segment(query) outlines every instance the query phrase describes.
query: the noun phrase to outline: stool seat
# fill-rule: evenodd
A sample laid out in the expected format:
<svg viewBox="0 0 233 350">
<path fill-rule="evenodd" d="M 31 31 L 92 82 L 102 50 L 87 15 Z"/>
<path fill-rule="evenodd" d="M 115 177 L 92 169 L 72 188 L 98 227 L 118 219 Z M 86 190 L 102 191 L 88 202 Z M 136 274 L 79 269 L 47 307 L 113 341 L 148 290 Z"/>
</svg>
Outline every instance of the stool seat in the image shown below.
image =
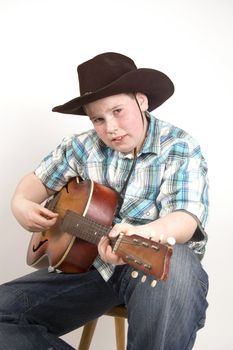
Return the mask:
<svg viewBox="0 0 233 350">
<path fill-rule="evenodd" d="M 114 317 L 118 317 L 127 319 L 127 310 L 125 306 L 121 305 L 120 305 L 118 306 L 117 306 L 106 312 L 105 315 L 111 316 Z"/>
<path fill-rule="evenodd" d="M 116 348 L 118 350 L 125 350 L 125 319 L 127 319 L 127 310 L 125 306 L 121 305 L 119 305 L 106 312 L 104 315 L 110 316 L 114 317 L 115 321 Z M 91 321 L 84 325 L 80 341 L 78 348 L 78 350 L 89 350 L 90 346 L 93 336 L 98 320 L 98 318 L 96 319 Z"/>
</svg>

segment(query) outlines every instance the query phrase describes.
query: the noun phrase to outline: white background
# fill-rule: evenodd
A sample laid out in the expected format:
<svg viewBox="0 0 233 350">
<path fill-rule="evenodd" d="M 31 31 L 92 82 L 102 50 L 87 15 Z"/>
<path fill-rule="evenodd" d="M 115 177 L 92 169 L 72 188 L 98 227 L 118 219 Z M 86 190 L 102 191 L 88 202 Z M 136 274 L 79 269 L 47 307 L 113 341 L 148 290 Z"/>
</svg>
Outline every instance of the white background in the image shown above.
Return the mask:
<svg viewBox="0 0 233 350">
<path fill-rule="evenodd" d="M 0 99 L 0 114 L 1 118 L 0 139 L 1 144 L 0 151 L 1 170 L 0 175 L 0 220 L 1 224 L 0 257 L 0 283 L 32 271 L 25 263 L 25 257 L 30 235 L 19 226 L 10 211 L 10 200 L 15 187 L 22 176 L 33 170 L 44 156 L 60 142 L 63 136 L 89 128 L 91 123 L 84 117 L 61 115 L 50 112 L 52 107 L 79 95 L 76 71 L 77 65 L 101 52 L 114 51 L 128 55 L 134 59 L 138 67 L 147 67 L 161 70 L 168 74 L 175 83 L 176 89 L 175 95 L 155 112 L 156 116 L 182 127 L 199 141 L 209 165 L 210 191 L 210 217 L 207 228 L 209 236 L 208 249 L 203 263 L 210 276 L 209 306 L 206 327 L 200 332 L 194 350 L 229 350 L 233 348 L 232 324 L 233 320 L 232 296 L 233 292 L 232 273 L 232 203 L 233 199 L 232 180 L 232 126 L 233 44 L 233 2 L 229 0 L 117 0 L 82 1 L 66 0 L 0 0 Z M 114 349 L 113 319 L 103 317 L 99 323 L 95 336 L 94 344 L 91 349 Z M 72 345 L 77 344 L 80 332 L 79 330 L 65 337 Z"/>
</svg>

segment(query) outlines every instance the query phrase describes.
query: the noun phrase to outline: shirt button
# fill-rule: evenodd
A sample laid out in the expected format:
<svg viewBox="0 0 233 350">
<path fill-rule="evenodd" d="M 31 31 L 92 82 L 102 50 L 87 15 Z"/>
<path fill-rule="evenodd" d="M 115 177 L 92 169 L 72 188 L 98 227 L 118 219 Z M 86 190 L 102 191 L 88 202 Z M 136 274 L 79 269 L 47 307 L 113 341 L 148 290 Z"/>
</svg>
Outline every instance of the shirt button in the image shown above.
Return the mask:
<svg viewBox="0 0 233 350">
<path fill-rule="evenodd" d="M 165 136 L 167 136 L 169 132 L 169 128 L 167 127 L 165 127 L 162 131 L 162 135 Z"/>
</svg>

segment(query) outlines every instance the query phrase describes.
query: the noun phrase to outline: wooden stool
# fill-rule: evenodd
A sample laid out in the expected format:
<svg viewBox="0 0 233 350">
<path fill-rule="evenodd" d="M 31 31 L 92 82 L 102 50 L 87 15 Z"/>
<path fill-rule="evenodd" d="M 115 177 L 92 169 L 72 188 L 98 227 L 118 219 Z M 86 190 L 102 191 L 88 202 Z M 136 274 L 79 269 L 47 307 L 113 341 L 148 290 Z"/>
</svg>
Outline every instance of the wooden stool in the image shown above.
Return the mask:
<svg viewBox="0 0 233 350">
<path fill-rule="evenodd" d="M 117 306 L 112 309 L 103 315 L 106 315 L 111 316 L 115 318 L 115 326 L 116 342 L 116 346 L 117 350 L 125 350 L 125 320 L 127 317 L 127 311 L 125 307 L 123 306 Z M 87 323 L 83 328 L 81 339 L 79 345 L 78 350 L 89 350 L 89 349 L 92 339 L 96 326 L 98 319 L 96 319 Z"/>
</svg>

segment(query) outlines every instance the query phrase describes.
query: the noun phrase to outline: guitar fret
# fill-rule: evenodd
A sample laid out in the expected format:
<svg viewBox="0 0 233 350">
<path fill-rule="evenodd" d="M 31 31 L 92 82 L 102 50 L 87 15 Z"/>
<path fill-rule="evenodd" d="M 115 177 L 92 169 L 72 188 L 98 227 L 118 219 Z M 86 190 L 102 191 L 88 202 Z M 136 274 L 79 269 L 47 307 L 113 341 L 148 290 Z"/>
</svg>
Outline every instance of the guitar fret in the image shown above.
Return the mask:
<svg viewBox="0 0 233 350">
<path fill-rule="evenodd" d="M 62 226 L 61 224 L 61 229 L 65 232 L 67 232 L 85 240 L 91 243 L 98 244 L 102 236 L 106 235 L 110 231 L 110 227 L 94 222 L 94 221 L 87 217 L 85 217 L 78 213 L 73 211 L 67 210 L 67 212 L 63 219 Z"/>
</svg>

